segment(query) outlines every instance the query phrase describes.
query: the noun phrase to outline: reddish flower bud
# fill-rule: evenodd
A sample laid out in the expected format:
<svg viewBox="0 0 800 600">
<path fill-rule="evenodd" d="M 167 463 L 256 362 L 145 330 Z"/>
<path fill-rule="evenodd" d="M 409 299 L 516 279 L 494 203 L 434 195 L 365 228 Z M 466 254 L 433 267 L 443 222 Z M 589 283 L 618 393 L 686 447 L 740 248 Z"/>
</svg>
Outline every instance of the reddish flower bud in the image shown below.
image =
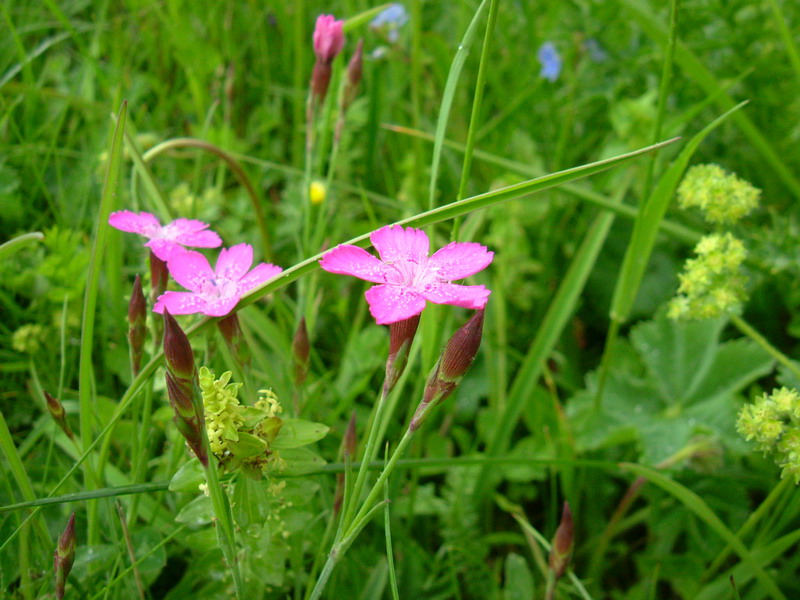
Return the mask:
<svg viewBox="0 0 800 600">
<path fill-rule="evenodd" d="M 414 339 L 419 323 L 421 315 L 416 315 L 411 318 L 389 324 L 390 338 L 389 353 L 386 365 L 386 371 L 383 392 L 384 396 L 388 396 L 404 371 L 407 363 L 410 347 Z"/>
<path fill-rule="evenodd" d="M 152 288 L 151 293 L 151 301 L 154 305 L 159 296 L 165 292 L 168 283 L 169 273 L 166 262 L 161 260 L 150 250 L 149 261 L 150 265 L 151 281 Z"/>
<path fill-rule="evenodd" d="M 313 36 L 313 46 L 317 61 L 330 64 L 335 57 L 340 53 L 344 45 L 343 21 L 335 19 L 334 15 L 320 15 L 317 19 Z"/>
<path fill-rule="evenodd" d="M 67 421 L 64 408 L 61 402 L 46 391 L 44 393 L 48 410 L 52 417 L 59 427 L 70 439 L 74 439 L 74 435 Z"/>
<path fill-rule="evenodd" d="M 204 466 L 208 466 L 208 459 L 203 438 L 204 433 L 202 428 L 205 427 L 203 406 L 195 380 L 194 356 L 189 340 L 174 318 L 165 309 L 164 314 L 164 352 L 167 369 L 166 376 L 166 384 L 168 396 L 174 415 L 173 420 L 192 451 Z"/>
<path fill-rule="evenodd" d="M 164 330 L 163 345 L 165 361 L 170 372 L 178 378 L 192 380 L 195 372 L 194 357 L 191 345 L 186 335 L 172 315 L 165 309 L 163 314 L 164 318 Z"/>
<path fill-rule="evenodd" d="M 55 592 L 56 598 L 60 600 L 64 597 L 66 580 L 74 563 L 76 542 L 75 533 L 75 513 L 73 512 L 64 531 L 58 541 L 54 556 Z"/>
<path fill-rule="evenodd" d="M 241 365 L 249 365 L 251 358 L 250 352 L 243 334 L 237 313 L 234 312 L 223 318 L 217 322 L 217 326 L 232 354 Z"/>
<path fill-rule="evenodd" d="M 561 578 L 569 565 L 574 545 L 574 530 L 572 514 L 567 502 L 564 503 L 561 521 L 557 529 L 552 543 L 549 561 L 549 566 L 553 571 L 556 579 Z"/>
<path fill-rule="evenodd" d="M 409 427 L 413 431 L 417 429 L 427 416 L 432 408 L 446 398 L 457 388 L 463 377 L 471 366 L 476 356 L 481 343 L 484 315 L 484 309 L 479 309 L 448 341 L 437 363 L 431 372 L 428 378 L 422 401 L 417 409 Z"/>
<path fill-rule="evenodd" d="M 143 352 L 146 333 L 146 303 L 141 284 L 140 276 L 137 274 L 135 280 L 128 309 L 128 316 L 129 328 L 128 335 L 130 360 L 132 373 L 134 377 L 139 373 Z"/>
<path fill-rule="evenodd" d="M 344 459 L 351 458 L 355 455 L 357 445 L 356 416 L 356 412 L 353 411 L 342 441 L 342 455 Z"/>
<path fill-rule="evenodd" d="M 294 362 L 294 377 L 296 385 L 302 385 L 305 381 L 308 373 L 310 352 L 310 342 L 305 318 L 302 317 L 295 333 L 293 337 L 291 349 Z"/>
</svg>

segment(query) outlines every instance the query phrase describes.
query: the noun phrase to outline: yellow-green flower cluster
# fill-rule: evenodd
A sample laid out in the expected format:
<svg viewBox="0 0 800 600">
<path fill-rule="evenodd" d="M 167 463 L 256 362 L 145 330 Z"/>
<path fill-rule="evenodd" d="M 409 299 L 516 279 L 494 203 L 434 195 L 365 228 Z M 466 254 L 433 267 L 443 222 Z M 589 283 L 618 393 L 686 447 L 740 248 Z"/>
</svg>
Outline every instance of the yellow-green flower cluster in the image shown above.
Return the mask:
<svg viewBox="0 0 800 600">
<path fill-rule="evenodd" d="M 237 397 L 242 383 L 229 383 L 232 375 L 231 371 L 225 372 L 217 381 L 213 372 L 203 365 L 199 372 L 199 381 L 204 407 L 207 432 L 212 452 L 219 456 L 223 456 L 228 449 L 228 441 L 237 441 L 239 428 L 244 424 L 244 419 L 240 413 L 240 403 Z"/>
<path fill-rule="evenodd" d="M 230 383 L 231 372 L 226 372 L 218 379 L 207 367 L 201 367 L 198 378 L 204 406 L 206 428 L 212 452 L 229 471 L 239 468 L 249 477 L 259 479 L 268 467 L 280 471 L 285 465 L 276 452 L 269 446 L 281 430 L 283 422 L 277 415 L 283 411 L 276 395 L 270 390 L 259 390 L 259 399 L 253 407 L 239 404 L 238 393 L 242 383 Z"/>
<path fill-rule="evenodd" d="M 782 477 L 793 476 L 796 483 L 800 483 L 800 395 L 796 390 L 783 387 L 769 395 L 765 394 L 752 403 L 743 407 L 738 418 L 737 429 L 748 441 L 755 440 L 758 448 L 766 454 L 773 454 L 776 462 L 782 469 Z"/>
<path fill-rule="evenodd" d="M 760 191 L 748 182 L 738 178 L 735 174 L 727 174 L 719 165 L 709 164 L 693 166 L 687 173 L 678 189 L 678 202 L 680 207 L 684 209 L 695 207 L 702 211 L 706 220 L 712 223 L 728 224 L 733 223 L 745 216 L 757 206 L 759 201 Z"/>
<path fill-rule="evenodd" d="M 696 258 L 687 260 L 683 273 L 679 275 L 680 284 L 677 296 L 670 302 L 668 316 L 673 319 L 693 319 L 712 318 L 738 309 L 745 297 L 745 279 L 738 271 L 746 256 L 746 251 L 742 242 L 730 233 L 714 234 L 703 237 L 695 248 Z"/>
</svg>

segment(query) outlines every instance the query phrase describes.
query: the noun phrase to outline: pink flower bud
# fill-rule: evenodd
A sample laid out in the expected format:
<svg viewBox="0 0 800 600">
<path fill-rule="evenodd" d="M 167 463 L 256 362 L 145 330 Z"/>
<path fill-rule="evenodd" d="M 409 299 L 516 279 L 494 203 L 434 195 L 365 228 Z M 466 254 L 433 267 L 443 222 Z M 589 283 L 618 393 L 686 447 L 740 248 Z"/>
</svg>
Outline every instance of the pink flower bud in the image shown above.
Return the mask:
<svg viewBox="0 0 800 600">
<path fill-rule="evenodd" d="M 294 374 L 295 382 L 298 386 L 304 383 L 308 373 L 310 350 L 310 342 L 305 318 L 303 316 L 293 337 L 291 348 L 294 362 Z"/>
<path fill-rule="evenodd" d="M 137 273 L 135 280 L 128 310 L 129 331 L 128 332 L 129 348 L 131 368 L 134 377 L 138 374 L 140 367 L 143 353 L 146 331 L 146 301 L 142 290 L 141 281 Z"/>
<path fill-rule="evenodd" d="M 169 273 L 166 262 L 157 257 L 151 249 L 149 257 L 152 289 L 151 292 L 151 301 L 154 303 L 160 295 L 164 293 L 168 283 Z"/>
<path fill-rule="evenodd" d="M 70 515 L 67 526 L 58 541 L 54 556 L 55 592 L 56 598 L 60 600 L 64 597 L 66 580 L 72 568 L 75 556 L 76 539 L 75 534 L 75 512 Z"/>
<path fill-rule="evenodd" d="M 347 110 L 354 100 L 357 94 L 359 85 L 362 79 L 363 63 L 363 39 L 359 39 L 356 50 L 348 63 L 347 72 L 347 76 L 342 103 L 343 110 Z"/>
<path fill-rule="evenodd" d="M 176 377 L 184 379 L 193 380 L 195 369 L 193 352 L 188 338 L 172 315 L 166 309 L 163 314 L 164 318 L 164 332 L 163 345 L 165 360 L 169 371 Z"/>
<path fill-rule="evenodd" d="M 313 47 L 318 62 L 330 64 L 333 60 L 341 51 L 344 45 L 343 21 L 335 19 L 334 15 L 320 15 L 317 19 L 313 36 Z"/>
<path fill-rule="evenodd" d="M 240 321 L 235 311 L 217 322 L 217 326 L 232 354 L 241 365 L 248 365 L 251 359 L 251 355 L 242 331 Z"/>
<path fill-rule="evenodd" d="M 416 430 L 424 421 L 432 408 L 445 399 L 456 389 L 474 361 L 481 343 L 484 315 L 484 309 L 480 309 L 449 339 L 436 365 L 432 370 L 428 378 L 422 401 L 417 409 L 409 427 L 411 431 Z"/>
<path fill-rule="evenodd" d="M 420 320 L 420 315 L 415 315 L 407 319 L 389 324 L 390 336 L 389 353 L 386 365 L 386 371 L 383 391 L 384 397 L 388 395 L 394 387 L 405 369 L 411 344 L 415 336 Z"/>
<path fill-rule="evenodd" d="M 549 561 L 549 565 L 557 579 L 561 578 L 569 565 L 574 545 L 574 528 L 572 514 L 567 502 L 565 500 L 563 508 L 562 519 L 557 529 L 552 543 Z"/>
</svg>

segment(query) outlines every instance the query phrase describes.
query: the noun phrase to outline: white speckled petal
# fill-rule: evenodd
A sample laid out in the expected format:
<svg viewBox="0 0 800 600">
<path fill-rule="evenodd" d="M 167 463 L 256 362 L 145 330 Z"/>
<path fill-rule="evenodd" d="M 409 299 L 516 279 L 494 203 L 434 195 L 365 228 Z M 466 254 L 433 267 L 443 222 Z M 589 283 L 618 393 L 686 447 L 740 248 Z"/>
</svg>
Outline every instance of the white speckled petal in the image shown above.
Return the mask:
<svg viewBox="0 0 800 600">
<path fill-rule="evenodd" d="M 178 252 L 173 252 L 168 263 L 168 269 L 173 278 L 183 287 L 196 292 L 203 292 L 208 288 L 208 284 L 215 279 L 215 275 L 206 258 L 201 254 L 196 251 L 184 251 Z"/>
<path fill-rule="evenodd" d="M 249 244 L 243 243 L 221 251 L 215 267 L 216 278 L 223 281 L 234 282 L 238 281 L 246 275 L 252 265 L 253 259 L 253 248 Z"/>
<path fill-rule="evenodd" d="M 239 290 L 242 294 L 270 279 L 282 272 L 282 268 L 271 264 L 264 263 L 260 263 L 239 281 Z"/>
<path fill-rule="evenodd" d="M 126 210 L 111 213 L 108 221 L 111 226 L 122 231 L 136 233 L 149 237 L 154 235 L 160 230 L 161 225 L 157 218 L 150 213 L 142 212 L 138 214 Z"/>
</svg>

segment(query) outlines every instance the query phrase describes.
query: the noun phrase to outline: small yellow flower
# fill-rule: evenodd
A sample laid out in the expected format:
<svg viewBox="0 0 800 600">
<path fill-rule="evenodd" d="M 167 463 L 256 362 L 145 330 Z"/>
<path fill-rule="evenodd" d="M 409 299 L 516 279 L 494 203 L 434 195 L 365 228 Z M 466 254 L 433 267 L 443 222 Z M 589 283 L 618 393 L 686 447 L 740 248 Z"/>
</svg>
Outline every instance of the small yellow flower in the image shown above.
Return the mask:
<svg viewBox="0 0 800 600">
<path fill-rule="evenodd" d="M 309 194 L 311 203 L 315 205 L 320 205 L 325 201 L 327 193 L 327 189 L 324 183 L 320 181 L 313 181 L 310 186 Z"/>
</svg>

